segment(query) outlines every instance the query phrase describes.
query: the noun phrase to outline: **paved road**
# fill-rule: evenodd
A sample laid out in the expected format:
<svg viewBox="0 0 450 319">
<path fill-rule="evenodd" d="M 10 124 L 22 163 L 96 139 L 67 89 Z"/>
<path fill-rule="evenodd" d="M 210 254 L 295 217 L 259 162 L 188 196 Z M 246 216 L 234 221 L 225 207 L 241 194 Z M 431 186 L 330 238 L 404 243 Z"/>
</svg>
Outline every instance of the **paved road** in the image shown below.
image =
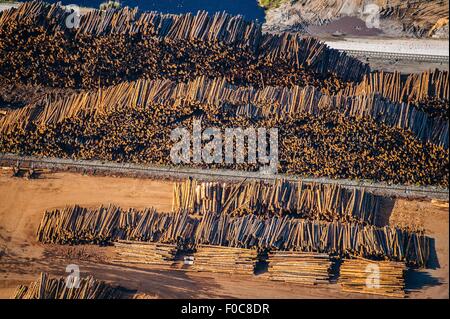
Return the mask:
<svg viewBox="0 0 450 319">
<path fill-rule="evenodd" d="M 364 51 L 361 50 L 339 50 L 347 53 L 350 55 L 358 57 L 364 57 L 380 59 L 389 60 L 403 60 L 424 62 L 449 63 L 449 56 L 434 55 L 416 54 L 397 53 L 389 52 Z"/>
</svg>

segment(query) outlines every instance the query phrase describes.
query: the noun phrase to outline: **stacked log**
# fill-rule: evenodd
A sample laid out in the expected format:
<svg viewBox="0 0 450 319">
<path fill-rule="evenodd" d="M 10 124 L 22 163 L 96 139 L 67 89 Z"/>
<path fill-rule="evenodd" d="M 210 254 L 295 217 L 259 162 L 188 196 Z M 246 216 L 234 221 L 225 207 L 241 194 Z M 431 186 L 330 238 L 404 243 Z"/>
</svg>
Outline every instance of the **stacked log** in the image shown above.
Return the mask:
<svg viewBox="0 0 450 319">
<path fill-rule="evenodd" d="M 335 254 L 342 257 L 353 255 L 368 258 L 383 258 L 398 261 L 403 261 L 412 266 L 425 267 L 430 255 L 430 239 L 419 231 L 411 231 L 390 226 L 380 227 L 350 223 L 309 221 L 309 220 L 275 216 L 271 218 L 264 218 L 253 215 L 249 215 L 234 218 L 229 215 L 221 215 L 210 214 L 203 216 L 194 236 L 196 244 L 204 244 L 248 248 L 256 248 L 260 250 L 270 249 Z"/>
<path fill-rule="evenodd" d="M 263 35 L 259 24 L 244 21 L 243 17 L 219 13 L 211 16 L 202 11 L 196 14 L 168 15 L 151 12 L 139 12 L 135 9 L 109 10 L 105 12 L 96 10 L 82 16 L 78 28 L 67 28 L 65 21 L 70 14 L 57 4 L 49 5 L 41 2 L 33 1 L 6 11 L 0 15 L 0 31 L 2 35 L 0 45 L 6 53 L 13 49 L 15 59 L 9 54 L 5 54 L 0 74 L 6 80 L 66 87 L 89 88 L 113 84 L 143 76 L 153 78 L 165 74 L 177 78 L 186 79 L 199 74 L 212 75 L 225 72 L 237 82 L 251 82 L 258 85 L 265 85 L 275 82 L 288 84 L 293 81 L 299 83 L 319 83 L 333 91 L 351 81 L 360 80 L 369 70 L 367 65 L 337 50 L 332 49 L 314 38 L 304 38 L 295 34 Z M 264 72 L 270 67 L 275 72 Z M 45 56 L 37 52 L 47 52 Z M 205 61 L 204 56 L 212 57 Z M 20 46 L 21 53 L 15 49 Z"/>
<path fill-rule="evenodd" d="M 231 247 L 204 245 L 200 245 L 195 249 L 193 266 L 190 268 L 194 271 L 237 274 L 244 274 L 251 275 L 253 274 L 257 259 L 257 251 L 253 249 L 237 248 Z"/>
<path fill-rule="evenodd" d="M 268 277 L 270 280 L 279 281 L 309 285 L 327 284 L 330 283 L 331 275 L 333 264 L 328 254 L 314 253 L 307 253 L 291 251 L 273 251 L 269 253 L 267 261 L 268 263 Z"/>
<path fill-rule="evenodd" d="M 24 128 L 32 122 L 38 126 L 59 124 L 66 119 L 86 115 L 96 116 L 113 112 L 126 111 L 140 107 L 147 107 L 151 105 L 198 104 L 221 111 L 232 108 L 232 114 L 254 118 L 262 117 L 269 118 L 275 116 L 283 118 L 298 114 L 310 114 L 315 116 L 331 111 L 337 111 L 345 116 L 372 119 L 378 123 L 411 131 L 420 139 L 448 148 L 448 121 L 418 109 L 414 104 L 401 104 L 416 97 L 415 102 L 419 103 L 421 97 L 415 88 L 424 86 L 419 79 L 427 78 L 431 82 L 428 97 L 434 96 L 448 99 L 448 72 L 436 72 L 427 77 L 412 75 L 406 80 L 402 91 L 393 88 L 400 83 L 400 75 L 395 73 L 386 75 L 374 73 L 367 79 L 353 89 L 334 96 L 322 94 L 318 89 L 312 86 L 303 87 L 295 86 L 291 88 L 270 86 L 260 89 L 230 85 L 225 78 L 209 79 L 203 76 L 186 83 L 178 83 L 168 80 L 156 80 L 152 81 L 143 79 L 129 83 L 124 83 L 102 90 L 65 95 L 58 99 L 48 97 L 43 101 L 35 102 L 14 112 L 0 121 L 0 131 L 6 133 L 16 127 Z M 379 94 L 390 99 L 380 98 Z"/>
<path fill-rule="evenodd" d="M 378 295 L 390 297 L 401 298 L 405 298 L 405 288 L 404 275 L 406 270 L 405 263 L 389 261 L 380 261 L 366 260 L 359 258 L 353 259 L 345 259 L 340 267 L 340 271 L 339 282 L 343 291 Z"/>
<path fill-rule="evenodd" d="M 121 296 L 121 290 L 106 283 L 95 279 L 91 276 L 84 278 L 80 278 L 78 283 L 79 287 L 70 288 L 66 283 L 67 278 L 63 277 L 59 278 L 50 278 L 48 274 L 42 272 L 37 280 L 27 285 L 21 285 L 17 287 L 12 297 L 14 299 L 119 299 Z"/>
<path fill-rule="evenodd" d="M 171 237 L 166 240 L 176 242 L 178 239 L 186 237 L 183 232 L 189 231 L 187 225 L 192 219 L 183 217 L 187 214 L 159 213 L 152 208 L 140 211 L 135 209 L 123 210 L 113 205 L 107 207 L 101 206 L 96 209 L 83 208 L 76 205 L 45 212 L 37 231 L 37 240 L 44 243 L 73 244 L 81 244 L 86 243 L 103 244 L 118 240 L 157 241 L 165 234 L 170 233 Z M 179 224 L 178 228 L 169 232 L 174 226 Z M 180 219 L 185 223 L 180 223 Z"/>
<path fill-rule="evenodd" d="M 421 232 L 387 226 L 379 227 L 348 222 L 323 222 L 292 218 L 288 216 L 268 218 L 251 214 L 240 217 L 233 217 L 228 214 L 219 215 L 210 213 L 198 219 L 190 216 L 187 212 L 153 215 L 152 222 L 140 222 L 136 223 L 136 219 L 127 220 L 124 216 L 130 218 L 130 215 L 122 214 L 119 208 L 110 209 L 108 214 L 98 212 L 104 212 L 105 208 L 90 211 L 76 206 L 45 213 L 38 230 L 38 241 L 45 243 L 72 244 L 94 243 L 105 244 L 120 240 L 133 240 L 175 244 L 185 248 L 192 248 L 202 244 L 264 250 L 269 249 L 327 253 L 342 256 L 354 255 L 369 258 L 384 258 L 389 260 L 404 261 L 412 266 L 425 267 L 430 255 L 430 239 Z"/>
<path fill-rule="evenodd" d="M 174 264 L 178 251 L 177 245 L 169 244 L 153 243 L 134 241 L 126 241 L 120 240 L 114 243 L 114 257 L 112 258 L 112 262 L 124 264 L 146 264 L 170 267 Z"/>
<path fill-rule="evenodd" d="M 268 87 L 262 90 L 230 86 L 223 78 L 214 80 L 200 78 L 186 84 L 177 84 L 168 80 L 154 81 L 141 80 L 94 92 L 74 94 L 39 105 L 30 105 L 12 112 L 0 119 L 0 151 L 5 152 L 42 156 L 173 165 L 169 154 L 173 145 L 170 135 L 172 130 L 181 126 L 191 127 L 194 119 L 202 116 L 202 126 L 227 128 L 236 127 L 281 127 L 279 138 L 280 172 L 336 178 L 358 178 L 397 183 L 448 186 L 447 152 L 448 142 L 448 121 L 441 118 L 434 118 L 412 106 L 404 104 L 393 104 L 375 93 L 368 95 L 348 96 L 342 95 L 328 96 L 311 87 L 291 89 Z M 259 168 L 259 164 L 243 163 L 199 164 L 189 163 L 198 167 L 255 170 Z M 319 135 L 322 143 L 317 143 Z"/>
<path fill-rule="evenodd" d="M 377 221 L 383 197 L 374 195 L 360 188 L 346 189 L 337 184 L 330 184 L 291 182 L 284 180 L 277 180 L 271 184 L 260 182 L 230 183 L 202 182 L 192 179 L 174 183 L 173 204 L 173 210 L 177 211 L 181 209 L 202 215 L 209 213 L 238 215 L 249 213 L 260 215 L 279 215 L 288 214 L 310 219 L 352 221 L 373 224 Z"/>
<path fill-rule="evenodd" d="M 385 72 L 383 71 L 371 73 L 365 76 L 363 80 L 352 88 L 347 88 L 353 92 L 349 93 L 357 95 L 362 94 L 378 93 L 393 102 L 400 103 L 406 103 L 409 105 L 413 105 L 424 111 L 433 117 L 440 117 L 448 119 L 449 82 L 449 71 L 441 71 L 436 69 L 435 71 L 426 71 L 421 73 L 413 74 L 403 75 L 398 72 Z"/>
</svg>

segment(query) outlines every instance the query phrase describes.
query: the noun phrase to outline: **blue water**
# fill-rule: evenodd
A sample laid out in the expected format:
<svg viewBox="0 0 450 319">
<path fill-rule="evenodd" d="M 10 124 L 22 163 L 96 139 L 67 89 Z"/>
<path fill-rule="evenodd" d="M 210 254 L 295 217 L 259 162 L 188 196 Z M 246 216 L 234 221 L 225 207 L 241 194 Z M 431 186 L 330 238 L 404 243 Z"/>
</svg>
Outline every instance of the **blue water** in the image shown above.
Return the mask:
<svg viewBox="0 0 450 319">
<path fill-rule="evenodd" d="M 200 10 L 204 10 L 210 13 L 220 12 L 224 11 L 231 14 L 236 15 L 240 14 L 244 16 L 246 20 L 256 20 L 260 22 L 264 22 L 264 10 L 258 6 L 257 0 L 158 0 L 126 0 L 122 1 L 121 0 L 122 6 L 137 7 L 143 11 L 157 11 L 165 13 L 173 13 L 177 14 L 190 12 L 195 13 Z M 61 2 L 66 5 L 69 4 L 76 4 L 82 6 L 98 8 L 101 3 L 106 2 L 106 0 L 62 0 Z M 46 0 L 46 2 L 59 2 L 56 0 Z"/>
</svg>

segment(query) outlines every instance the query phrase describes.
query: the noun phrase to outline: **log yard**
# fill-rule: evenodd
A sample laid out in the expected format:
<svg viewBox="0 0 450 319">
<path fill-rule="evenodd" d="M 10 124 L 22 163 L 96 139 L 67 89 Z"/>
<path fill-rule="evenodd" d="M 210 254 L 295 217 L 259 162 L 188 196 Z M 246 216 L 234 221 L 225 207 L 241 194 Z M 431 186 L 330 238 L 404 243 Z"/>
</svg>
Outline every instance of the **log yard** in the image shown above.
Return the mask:
<svg viewBox="0 0 450 319">
<path fill-rule="evenodd" d="M 195 304 L 195 300 L 214 299 L 403 299 L 449 299 L 449 133 L 448 0 L 411 1 L 387 0 L 296 0 L 200 1 L 75 1 L 0 1 L 0 299 L 144 299 L 151 303 L 163 299 L 190 300 L 175 310 L 179 313 L 201 314 L 203 308 L 212 316 L 222 309 Z M 265 312 L 274 311 L 269 304 L 255 304 Z M 229 304 L 222 311 L 235 311 Z"/>
</svg>

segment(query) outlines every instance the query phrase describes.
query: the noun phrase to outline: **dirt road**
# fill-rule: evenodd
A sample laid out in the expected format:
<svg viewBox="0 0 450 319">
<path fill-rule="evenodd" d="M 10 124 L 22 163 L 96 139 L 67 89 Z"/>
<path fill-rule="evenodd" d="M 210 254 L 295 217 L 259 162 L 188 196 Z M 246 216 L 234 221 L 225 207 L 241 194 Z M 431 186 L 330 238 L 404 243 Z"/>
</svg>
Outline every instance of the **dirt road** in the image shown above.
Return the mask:
<svg viewBox="0 0 450 319">
<path fill-rule="evenodd" d="M 112 281 L 129 290 L 130 294 L 137 293 L 154 298 L 338 298 L 375 298 L 375 296 L 343 293 L 337 284 L 311 288 L 300 285 L 272 282 L 258 276 L 243 276 L 189 272 L 140 266 L 135 268 L 125 267 L 109 263 L 107 257 L 111 248 L 99 247 L 89 245 L 73 247 L 53 245 L 43 245 L 35 241 L 35 232 L 45 210 L 76 204 L 92 207 L 112 203 L 124 207 L 142 208 L 152 206 L 161 211 L 170 211 L 172 202 L 172 183 L 165 181 L 154 181 L 147 179 L 141 179 L 87 176 L 69 173 L 45 174 L 41 179 L 29 180 L 0 175 L 0 298 L 8 298 L 18 284 L 23 284 L 35 279 L 39 272 L 45 271 L 55 275 L 64 275 L 66 265 L 73 263 L 79 264 L 82 276 L 92 274 L 100 279 Z M 449 224 L 448 207 L 442 204 L 433 204 L 428 201 L 415 201 L 397 200 L 394 205 L 385 206 L 386 213 L 390 218 L 390 223 L 425 228 L 428 235 L 434 238 L 436 250 L 436 269 L 409 272 L 407 279 L 407 288 L 418 290 L 408 295 L 413 298 L 448 298 L 448 232 Z M 84 258 L 74 259 L 74 251 L 81 251 Z"/>
</svg>

